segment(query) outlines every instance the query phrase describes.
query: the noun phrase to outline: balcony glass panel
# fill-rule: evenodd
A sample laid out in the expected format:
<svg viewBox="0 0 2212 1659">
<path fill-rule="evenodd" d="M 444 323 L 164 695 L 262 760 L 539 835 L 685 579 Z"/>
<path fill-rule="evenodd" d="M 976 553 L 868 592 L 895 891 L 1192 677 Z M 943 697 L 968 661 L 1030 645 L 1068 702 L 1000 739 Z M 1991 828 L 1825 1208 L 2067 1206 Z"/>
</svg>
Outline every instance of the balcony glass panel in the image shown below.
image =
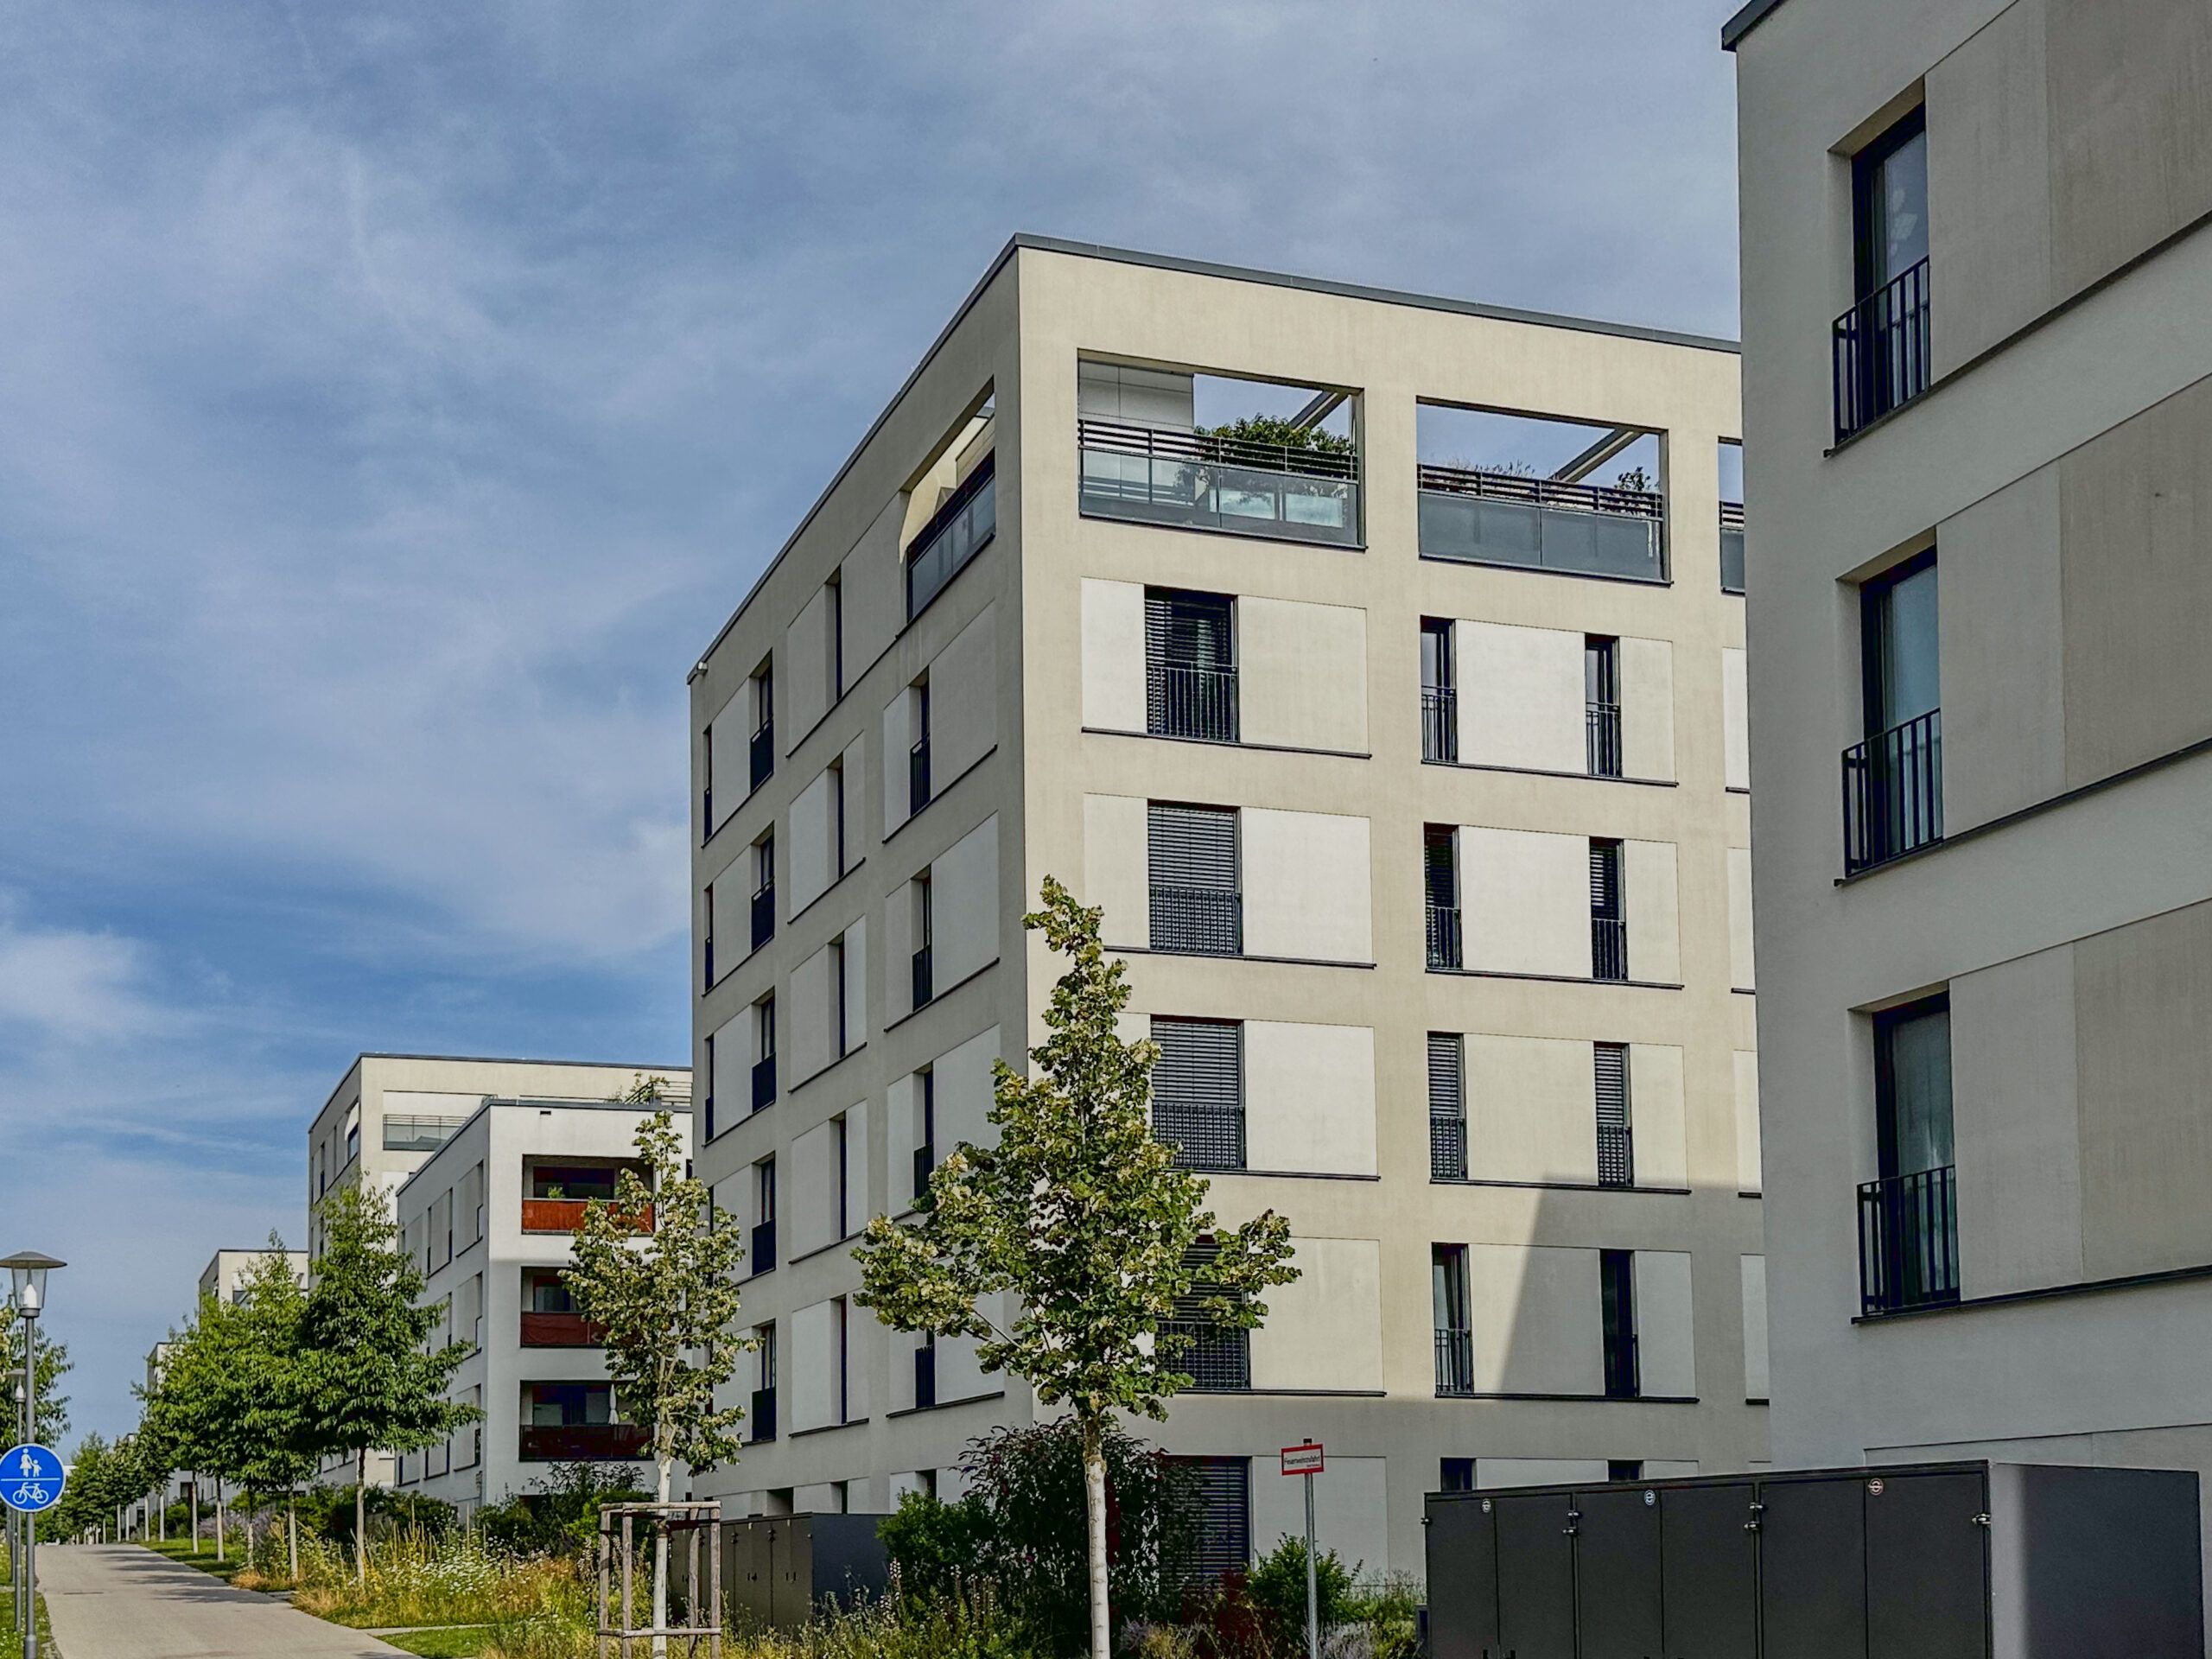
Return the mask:
<svg viewBox="0 0 2212 1659">
<path fill-rule="evenodd" d="M 908 547 L 906 556 L 907 617 L 911 621 L 995 535 L 995 454 L 986 456 L 931 519 Z"/>
<path fill-rule="evenodd" d="M 1424 465 L 1419 468 L 1419 536 L 1421 554 L 1428 557 L 1652 582 L 1666 581 L 1662 497 L 1646 491 L 1575 484 L 1476 469 Z"/>
<path fill-rule="evenodd" d="M 1082 512 L 1093 516 L 1348 545 L 1357 545 L 1360 531 L 1358 460 L 1351 454 L 1109 421 L 1079 421 Z"/>
</svg>

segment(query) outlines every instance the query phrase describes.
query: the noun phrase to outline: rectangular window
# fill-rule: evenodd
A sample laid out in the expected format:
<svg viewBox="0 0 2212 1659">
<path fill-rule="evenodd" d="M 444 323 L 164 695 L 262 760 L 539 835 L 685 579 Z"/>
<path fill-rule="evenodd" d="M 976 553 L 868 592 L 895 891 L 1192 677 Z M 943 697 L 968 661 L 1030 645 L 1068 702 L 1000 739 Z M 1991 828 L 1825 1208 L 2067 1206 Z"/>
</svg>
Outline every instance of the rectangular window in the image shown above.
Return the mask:
<svg viewBox="0 0 2212 1659">
<path fill-rule="evenodd" d="M 1476 1459 L 1463 1457 L 1446 1457 L 1440 1459 L 1440 1490 L 1449 1492 L 1474 1491 L 1476 1483 Z"/>
<path fill-rule="evenodd" d="M 1182 1167 L 1234 1171 L 1245 1166 L 1241 1023 L 1230 1021 L 1154 1019 L 1150 1034 L 1160 1051 L 1152 1075 L 1152 1120 L 1154 1136 L 1176 1147 L 1176 1163 Z"/>
<path fill-rule="evenodd" d="M 1190 1339 L 1172 1357 L 1171 1364 L 1192 1376 L 1191 1392 L 1233 1392 L 1250 1389 L 1249 1330 L 1220 1323 L 1203 1305 L 1220 1294 L 1219 1287 L 1205 1278 L 1207 1268 L 1217 1254 L 1217 1246 L 1208 1239 L 1193 1245 L 1184 1259 L 1196 1274 L 1189 1294 L 1178 1298 L 1173 1315 L 1160 1325 L 1162 1335 L 1179 1334 Z"/>
<path fill-rule="evenodd" d="M 750 923 L 752 949 L 759 950 L 774 936 L 776 919 L 774 869 L 774 836 L 769 832 L 756 843 L 753 851 L 755 887 L 752 896 Z"/>
<path fill-rule="evenodd" d="M 908 776 L 909 792 L 908 816 L 921 812 L 933 797 L 931 761 L 931 704 L 930 683 L 925 677 L 910 687 L 912 728 L 915 735 L 910 747 Z"/>
<path fill-rule="evenodd" d="M 841 758 L 829 766 L 833 846 L 833 877 L 842 878 L 849 869 L 847 824 L 846 776 Z"/>
<path fill-rule="evenodd" d="M 1861 1274 L 1865 1312 L 1883 1312 L 1955 1301 L 1959 1292 L 1949 1000 L 1947 993 L 1874 1015 L 1878 1179 L 1859 1189 Z"/>
<path fill-rule="evenodd" d="M 774 762 L 773 732 L 773 681 L 770 664 L 764 662 L 751 680 L 755 722 L 749 743 L 749 784 L 752 790 L 757 789 L 772 775 Z"/>
<path fill-rule="evenodd" d="M 1229 1573 L 1245 1573 L 1252 1560 L 1250 1464 L 1247 1458 L 1192 1458 L 1180 1460 L 1193 1477 L 1198 1510 L 1198 1534 L 1194 1566 L 1200 1579 L 1210 1581 Z"/>
<path fill-rule="evenodd" d="M 1634 1291 L 1634 1251 L 1609 1249 L 1599 1251 L 1603 1328 L 1604 1391 L 1608 1398 L 1634 1398 L 1641 1395 Z"/>
<path fill-rule="evenodd" d="M 853 1214 L 850 1185 L 850 1124 L 847 1116 L 841 1115 L 833 1120 L 832 1152 L 836 1162 L 835 1179 L 835 1236 L 841 1240 L 849 1235 Z"/>
<path fill-rule="evenodd" d="M 772 1321 L 754 1327 L 753 1335 L 756 1370 L 759 1381 L 753 1395 L 750 1409 L 751 1439 L 755 1443 L 772 1441 L 777 1438 L 777 1389 L 778 1360 L 775 1324 Z"/>
<path fill-rule="evenodd" d="M 1864 741 L 1846 751 L 1843 759 L 1847 874 L 1942 840 L 1942 817 L 1937 566 L 1931 549 L 1861 586 L 1861 665 Z"/>
<path fill-rule="evenodd" d="M 1464 1077 L 1464 1041 L 1459 1033 L 1429 1033 L 1427 1039 L 1427 1084 L 1432 1181 L 1460 1181 L 1467 1178 L 1467 1145 Z"/>
<path fill-rule="evenodd" d="M 711 1141 L 717 1133 L 715 1119 L 715 1035 L 709 1033 L 703 1040 L 703 1063 L 705 1084 L 702 1104 L 704 1138 Z"/>
<path fill-rule="evenodd" d="M 936 1164 L 936 1132 L 933 1068 L 924 1068 L 916 1073 L 919 1138 L 913 1153 L 912 1195 L 918 1202 L 926 1192 Z"/>
<path fill-rule="evenodd" d="M 757 1112 L 774 1102 L 778 1090 L 775 998 L 772 993 L 755 1005 L 755 1029 L 756 1057 L 752 1071 L 752 1110 Z"/>
<path fill-rule="evenodd" d="M 933 931 L 933 891 L 930 871 L 926 868 L 918 874 L 912 883 L 912 928 L 916 944 L 912 961 L 912 1004 L 917 1010 L 930 1002 L 934 997 Z"/>
<path fill-rule="evenodd" d="M 836 1056 L 841 1058 L 849 1052 L 849 1030 L 845 946 L 842 938 L 831 942 L 829 946 L 832 1019 Z"/>
<path fill-rule="evenodd" d="M 1425 618 L 1421 619 L 1421 704 L 1422 758 L 1425 762 L 1453 763 L 1457 760 L 1456 690 L 1453 652 L 1453 623 L 1447 619 Z"/>
<path fill-rule="evenodd" d="M 1634 1185 L 1633 1142 L 1630 1111 L 1628 1046 L 1623 1044 L 1601 1042 L 1594 1045 L 1595 1094 L 1599 1183 L 1602 1186 L 1626 1188 Z"/>
<path fill-rule="evenodd" d="M 1623 846 L 1619 841 L 1592 838 L 1589 843 L 1590 894 L 1593 980 L 1620 982 L 1628 979 L 1628 955 L 1623 879 Z"/>
<path fill-rule="evenodd" d="M 1435 1344 L 1435 1391 L 1439 1396 L 1465 1396 L 1473 1394 L 1472 1352 L 1467 1249 L 1464 1243 L 1432 1245 L 1432 1294 Z"/>
<path fill-rule="evenodd" d="M 775 1158 L 772 1155 L 754 1164 L 754 1223 L 751 1236 L 749 1262 L 752 1274 L 758 1274 L 772 1270 L 778 1265 L 777 1236 L 777 1176 Z"/>
<path fill-rule="evenodd" d="M 1618 639 L 1611 637 L 1586 635 L 1585 650 L 1586 760 L 1590 776 L 1618 779 L 1623 775 L 1621 721 L 1618 677 Z"/>
<path fill-rule="evenodd" d="M 1609 1460 L 1607 1479 L 1613 1482 L 1637 1482 L 1643 1478 L 1643 1465 L 1641 1459 Z"/>
<path fill-rule="evenodd" d="M 1425 890 L 1427 966 L 1431 970 L 1454 970 L 1463 966 L 1463 943 L 1456 855 L 1456 829 L 1448 825 L 1430 824 L 1424 827 L 1423 874 Z"/>
<path fill-rule="evenodd" d="M 931 517 L 905 551 L 907 617 L 910 621 L 925 609 L 961 569 L 994 538 L 995 528 L 995 453 L 987 454 Z"/>
<path fill-rule="evenodd" d="M 1145 594 L 1148 734 L 1157 735 L 1235 743 L 1238 736 L 1238 704 L 1234 642 L 1234 599 L 1228 595 L 1149 587 Z"/>
<path fill-rule="evenodd" d="M 1924 109 L 1915 109 L 1853 157 L 1853 232 L 1856 302 L 1833 326 L 1833 367 L 1835 436 L 1839 442 L 1925 391 L 1930 383 L 1932 330 L 1930 308 L 1928 146 Z"/>
<path fill-rule="evenodd" d="M 1150 893 L 1150 944 L 1154 950 L 1194 954 L 1236 955 L 1243 951 L 1236 810 L 1154 802 L 1148 809 L 1148 852 Z"/>
<path fill-rule="evenodd" d="M 844 636 L 842 576 L 841 571 L 825 584 L 825 594 L 830 659 L 830 700 L 833 703 L 842 696 L 845 689 Z"/>
</svg>

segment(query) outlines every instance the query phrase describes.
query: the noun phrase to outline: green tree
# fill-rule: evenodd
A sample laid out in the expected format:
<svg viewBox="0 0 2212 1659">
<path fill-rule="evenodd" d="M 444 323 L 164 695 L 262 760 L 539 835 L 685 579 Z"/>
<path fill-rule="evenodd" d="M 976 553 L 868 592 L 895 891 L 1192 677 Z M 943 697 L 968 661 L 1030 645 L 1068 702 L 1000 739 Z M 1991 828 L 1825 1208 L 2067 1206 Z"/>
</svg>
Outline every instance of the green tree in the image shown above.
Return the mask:
<svg viewBox="0 0 2212 1659">
<path fill-rule="evenodd" d="M 469 1351 L 457 1341 L 432 1351 L 425 1346 L 442 1317 L 437 1306 L 419 1305 L 425 1281 L 420 1267 L 402 1249 L 385 1196 L 353 1182 L 336 1189 L 319 1204 L 316 1216 L 325 1243 L 299 1314 L 302 1450 L 313 1457 L 350 1452 L 355 1461 L 356 1578 L 366 1582 L 365 1464 L 370 1450 L 402 1452 L 427 1447 L 480 1416 L 477 1408 L 447 1398 L 448 1384 Z"/>
<path fill-rule="evenodd" d="M 1173 1150 L 1151 1134 L 1148 1079 L 1157 1046 L 1121 1039 L 1119 1020 L 1128 997 L 1124 964 L 1102 949 L 1099 910 L 1080 906 L 1056 880 L 1045 879 L 1041 908 L 1024 918 L 1069 965 L 1055 987 L 1044 1020 L 1050 1035 L 1030 1053 L 1039 1075 L 1024 1078 L 1001 1062 L 995 1067 L 995 1148 L 957 1147 L 937 1170 L 912 1225 L 877 1217 L 857 1247 L 863 1281 L 858 1300 L 894 1328 L 975 1338 L 985 1371 L 1009 1370 L 1030 1382 L 1042 1405 L 1066 1408 L 1080 1425 L 1088 1542 L 1092 1659 L 1107 1659 L 1110 1629 L 1103 1440 L 1110 1413 L 1165 1419 L 1169 1398 L 1192 1381 L 1176 1363 L 1194 1338 L 1167 1323 L 1183 1308 L 1224 1328 L 1256 1328 L 1268 1311 L 1258 1293 L 1295 1279 L 1287 1222 L 1271 1210 L 1234 1228 L 1219 1225 L 1204 1204 L 1209 1184 L 1173 1163 Z M 1003 1328 L 982 1313 L 983 1300 L 1011 1293 L 1011 1313 Z"/>
<path fill-rule="evenodd" d="M 305 1346 L 306 1293 L 293 1268 L 280 1236 L 271 1231 L 267 1251 L 250 1262 L 238 1281 L 236 1314 L 239 1382 L 238 1478 L 248 1491 L 261 1498 L 284 1497 L 289 1577 L 297 1580 L 297 1494 L 315 1475 L 317 1459 Z"/>
<path fill-rule="evenodd" d="M 40 1440 L 51 1445 L 67 1437 L 69 1429 L 68 1397 L 59 1391 L 60 1379 L 72 1369 L 66 1344 L 41 1336 L 37 1344 L 37 1428 Z M 23 1323 L 12 1300 L 0 1306 L 0 1370 L 11 1385 L 19 1376 L 23 1366 Z M 20 1410 L 11 1386 L 0 1395 L 0 1408 L 16 1413 L 10 1420 L 10 1439 L 20 1419 Z"/>
<path fill-rule="evenodd" d="M 142 1402 L 141 1433 L 149 1462 L 158 1468 L 191 1470 L 196 1478 L 211 1474 L 216 1481 L 216 1541 L 218 1560 L 226 1558 L 226 1482 L 237 1474 L 245 1444 L 239 1421 L 250 1403 L 241 1375 L 247 1363 L 238 1309 L 207 1294 L 181 1332 L 172 1332 L 156 1385 L 139 1391 Z"/>
<path fill-rule="evenodd" d="M 646 1174 L 624 1168 L 613 1201 L 589 1203 L 574 1235 L 574 1265 L 562 1274 L 582 1317 L 601 1328 L 603 1353 L 622 1416 L 649 1429 L 659 1503 L 670 1502 L 675 1464 L 680 1459 L 701 1473 L 737 1456 L 742 1408 L 716 1406 L 715 1390 L 730 1382 L 745 1340 L 730 1333 L 740 1308 L 736 1277 L 744 1247 L 736 1226 L 715 1223 L 706 1184 L 685 1174 L 681 1139 L 669 1111 L 662 1109 L 639 1124 L 634 1142 Z M 657 1630 L 667 1625 L 667 1533 L 664 1522 L 655 1535 L 653 1623 Z M 657 1078 L 641 1084 L 628 1098 L 641 1107 L 658 1098 Z M 654 1654 L 666 1652 L 665 1637 L 654 1637 Z"/>
</svg>

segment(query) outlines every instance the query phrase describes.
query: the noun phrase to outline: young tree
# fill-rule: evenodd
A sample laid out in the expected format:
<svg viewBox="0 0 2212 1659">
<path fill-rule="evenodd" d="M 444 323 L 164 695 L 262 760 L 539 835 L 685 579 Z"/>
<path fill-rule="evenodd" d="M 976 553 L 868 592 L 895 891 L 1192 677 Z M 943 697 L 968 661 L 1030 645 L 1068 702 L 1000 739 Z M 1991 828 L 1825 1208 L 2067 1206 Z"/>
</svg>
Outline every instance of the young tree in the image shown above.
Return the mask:
<svg viewBox="0 0 2212 1659">
<path fill-rule="evenodd" d="M 296 1507 L 298 1490 L 315 1473 L 315 1428 L 305 1366 L 304 1324 L 307 1295 L 290 1264 L 281 1237 L 271 1232 L 267 1252 L 253 1260 L 238 1280 L 239 1367 L 244 1394 L 239 1413 L 238 1478 L 249 1491 L 263 1497 L 282 1495 L 286 1500 L 287 1548 L 290 1579 L 298 1577 Z"/>
<path fill-rule="evenodd" d="M 424 1346 L 442 1319 L 437 1306 L 417 1305 L 425 1283 L 422 1269 L 400 1247 L 386 1197 L 353 1182 L 334 1190 L 316 1207 L 324 1243 L 300 1313 L 302 1451 L 314 1457 L 350 1452 L 356 1465 L 356 1579 L 366 1581 L 365 1463 L 370 1450 L 402 1452 L 427 1447 L 481 1415 L 477 1408 L 447 1398 L 446 1389 L 469 1348 L 454 1341 L 432 1351 Z"/>
<path fill-rule="evenodd" d="M 212 1473 L 216 1482 L 216 1542 L 218 1560 L 227 1558 L 224 1482 L 236 1472 L 243 1440 L 238 1420 L 247 1402 L 238 1378 L 245 1358 L 237 1311 L 212 1294 L 202 1296 L 199 1307 L 182 1332 L 172 1333 L 157 1384 L 140 1393 L 143 1403 L 141 1430 L 150 1464 L 194 1471 L 196 1492 L 200 1476 Z M 194 1548 L 199 1548 L 195 1519 Z"/>
<path fill-rule="evenodd" d="M 675 1464 L 680 1459 L 701 1473 L 737 1456 L 741 1407 L 717 1407 L 715 1390 L 730 1381 L 745 1340 L 730 1333 L 740 1306 L 735 1272 L 742 1259 L 742 1238 L 735 1226 L 715 1224 L 706 1185 L 684 1174 L 683 1141 L 664 1109 L 639 1123 L 634 1141 L 650 1181 L 625 1168 L 612 1203 L 591 1202 L 574 1235 L 575 1265 L 562 1274 L 584 1318 L 601 1328 L 605 1360 L 623 1416 L 649 1429 L 661 1503 L 670 1502 Z M 655 1533 L 653 1627 L 667 1625 L 667 1534 L 664 1523 Z M 633 1103 L 648 1104 L 658 1093 L 649 1081 L 630 1096 Z M 665 1637 L 654 1637 L 653 1654 L 666 1653 Z"/>
<path fill-rule="evenodd" d="M 36 1416 L 40 1440 L 50 1445 L 66 1437 L 69 1429 L 68 1398 L 59 1391 L 59 1380 L 72 1369 L 65 1343 L 42 1338 L 37 1344 Z M 22 1322 L 12 1300 L 0 1306 L 0 1368 L 12 1382 L 22 1370 L 24 1344 Z M 0 1409 L 16 1414 L 9 1419 L 11 1440 L 20 1421 L 20 1408 L 11 1387 L 0 1393 Z"/>
<path fill-rule="evenodd" d="M 1128 997 L 1123 963 L 1108 957 L 1099 941 L 1100 911 L 1081 907 L 1056 880 L 1046 878 L 1041 908 L 1023 920 L 1071 963 L 1056 985 L 1044 1020 L 1051 1035 L 1030 1053 L 1038 1075 L 1024 1078 L 1001 1062 L 995 1067 L 995 1148 L 957 1147 L 937 1170 L 912 1226 L 877 1217 L 856 1249 L 863 1275 L 859 1301 L 894 1328 L 975 1338 L 985 1371 L 1010 1370 L 1032 1384 L 1041 1404 L 1067 1407 L 1080 1424 L 1087 1519 L 1092 1659 L 1108 1659 L 1109 1632 L 1103 1433 L 1114 1411 L 1164 1420 L 1169 1398 L 1192 1381 L 1175 1365 L 1193 1337 L 1166 1325 L 1181 1304 L 1222 1327 L 1254 1329 L 1268 1311 L 1257 1293 L 1295 1279 L 1287 1221 L 1271 1211 L 1230 1229 L 1203 1207 L 1209 1184 L 1174 1165 L 1173 1150 L 1151 1134 L 1148 1080 L 1157 1046 L 1122 1041 L 1117 1022 Z M 1007 1292 L 1015 1300 L 1004 1329 L 983 1315 L 979 1304 Z"/>
</svg>

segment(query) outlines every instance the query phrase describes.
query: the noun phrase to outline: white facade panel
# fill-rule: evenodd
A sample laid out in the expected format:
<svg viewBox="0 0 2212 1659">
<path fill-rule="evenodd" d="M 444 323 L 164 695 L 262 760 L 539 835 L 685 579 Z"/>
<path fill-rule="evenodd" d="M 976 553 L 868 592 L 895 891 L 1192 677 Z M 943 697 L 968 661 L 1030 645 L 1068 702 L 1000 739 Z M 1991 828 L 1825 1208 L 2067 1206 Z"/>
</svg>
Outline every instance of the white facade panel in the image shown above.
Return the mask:
<svg viewBox="0 0 2212 1659">
<path fill-rule="evenodd" d="M 1263 1295 L 1268 1313 L 1264 1324 L 1250 1336 L 1251 1373 L 1254 1388 L 1378 1390 L 1382 1388 L 1380 1245 L 1372 1239 L 1298 1238 L 1293 1242 L 1300 1277 L 1290 1285 L 1273 1287 Z"/>
<path fill-rule="evenodd" d="M 1333 1552 L 1363 1583 L 1389 1573 L 1387 1460 L 1378 1457 L 1340 1457 L 1332 1453 L 1326 1457 L 1325 1472 L 1318 1477 L 1283 1477 L 1277 1457 L 1255 1457 L 1251 1468 L 1251 1541 L 1255 1558 L 1265 1558 L 1284 1538 L 1305 1538 L 1305 1483 L 1314 1480 L 1316 1548 Z"/>
<path fill-rule="evenodd" d="M 998 609 L 995 604 L 985 607 L 933 660 L 929 669 L 931 788 L 933 794 L 950 786 L 990 752 L 997 741 L 998 681 Z"/>
<path fill-rule="evenodd" d="M 931 863 L 934 984 L 940 995 L 996 960 L 1000 944 L 998 822 L 995 814 L 974 829 Z"/>
<path fill-rule="evenodd" d="M 1686 1109 L 1682 1049 L 1671 1046 L 1637 1044 L 1630 1046 L 1630 1104 L 1635 1184 L 1646 1186 L 1683 1187 L 1688 1184 L 1685 1126 Z"/>
<path fill-rule="evenodd" d="M 1581 774 L 1587 770 L 1584 634 L 1461 618 L 1453 630 L 1459 660 L 1459 753 L 1462 763 Z"/>
<path fill-rule="evenodd" d="M 1457 832 L 1465 965 L 1482 970 L 1588 978 L 1592 969 L 1588 840 L 1580 836 L 1464 825 Z M 1630 954 L 1634 960 L 1634 938 L 1631 927 Z"/>
<path fill-rule="evenodd" d="M 1596 1130 L 1592 1045 L 1587 1041 L 1467 1033 L 1463 1040 L 1468 1130 L 1467 1173 L 1477 1179 L 1593 1184 L 1597 1178 Z"/>
<path fill-rule="evenodd" d="M 1636 1333 L 1642 1393 L 1648 1397 L 1690 1398 L 1697 1395 L 1694 1366 L 1694 1330 L 1692 1306 L 1692 1258 L 1688 1252 L 1637 1250 L 1634 1258 L 1634 1292 L 1636 1301 Z"/>
<path fill-rule="evenodd" d="M 1675 777 L 1673 648 L 1668 641 L 1624 637 L 1618 640 L 1623 772 L 1630 778 L 1671 780 Z"/>
<path fill-rule="evenodd" d="M 1143 584 L 1085 577 L 1082 582 L 1082 720 L 1084 726 L 1100 730 L 1142 733 L 1147 728 L 1147 654 Z"/>
<path fill-rule="evenodd" d="M 1600 1395 L 1604 1380 L 1599 1251 L 1594 1249 L 1475 1243 L 1467 1248 L 1475 1389 L 1478 1393 Z"/>
<path fill-rule="evenodd" d="M 1366 612 L 1359 608 L 1243 595 L 1235 601 L 1240 739 L 1246 743 L 1363 753 L 1368 747 Z"/>
<path fill-rule="evenodd" d="M 1669 842 L 1628 841 L 1623 846 L 1624 900 L 1627 920 L 1628 972 L 1631 979 L 1659 983 L 1681 982 L 1680 927 L 1675 847 Z"/>
<path fill-rule="evenodd" d="M 1374 1035 L 1371 1027 L 1248 1020 L 1243 1030 L 1247 1165 L 1253 1169 L 1316 1173 L 1372 1174 L 1376 1172 L 1376 1108 Z"/>
<path fill-rule="evenodd" d="M 1246 808 L 1240 815 L 1245 955 L 1362 963 L 1372 960 L 1371 895 L 1368 820 L 1363 817 Z"/>
</svg>

